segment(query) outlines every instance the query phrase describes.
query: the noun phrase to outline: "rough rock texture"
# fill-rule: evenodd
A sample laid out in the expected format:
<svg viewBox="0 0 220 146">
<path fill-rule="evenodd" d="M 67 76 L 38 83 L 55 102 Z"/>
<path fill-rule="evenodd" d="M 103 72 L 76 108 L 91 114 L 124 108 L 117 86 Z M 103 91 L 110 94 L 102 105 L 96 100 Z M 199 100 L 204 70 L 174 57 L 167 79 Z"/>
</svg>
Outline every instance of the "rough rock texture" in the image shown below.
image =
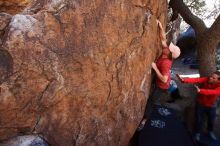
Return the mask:
<svg viewBox="0 0 220 146">
<path fill-rule="evenodd" d="M 2 39 L 5 33 L 5 30 L 6 28 L 10 22 L 12 16 L 6 13 L 0 13 L 0 45 L 2 45 Z"/>
<path fill-rule="evenodd" d="M 48 146 L 48 144 L 40 137 L 42 136 L 34 135 L 28 135 L 24 136 L 18 136 L 9 140 L 10 141 L 2 142 L 2 144 L 0 144 L 2 146 Z"/>
<path fill-rule="evenodd" d="M 20 134 L 40 133 L 53 146 L 69 146 L 76 145 L 91 146 L 95 145 L 106 146 L 119 146 L 126 145 L 133 134 L 143 115 L 144 110 L 148 97 L 151 81 L 151 62 L 154 61 L 159 52 L 160 48 L 158 30 L 155 19 L 159 18 L 163 23 L 166 21 L 167 5 L 166 0 L 89 0 L 35 0 L 23 13 L 13 16 L 4 36 L 3 45 L 0 54 L 5 57 L 4 64 L 0 64 L 0 69 L 7 70 L 4 72 L 0 70 L 4 77 L 1 81 L 0 106 L 0 140 L 4 140 Z"/>
<path fill-rule="evenodd" d="M 5 12 L 11 14 L 16 14 L 23 11 L 25 7 L 29 4 L 31 0 L 0 0 L 0 12 Z"/>
</svg>

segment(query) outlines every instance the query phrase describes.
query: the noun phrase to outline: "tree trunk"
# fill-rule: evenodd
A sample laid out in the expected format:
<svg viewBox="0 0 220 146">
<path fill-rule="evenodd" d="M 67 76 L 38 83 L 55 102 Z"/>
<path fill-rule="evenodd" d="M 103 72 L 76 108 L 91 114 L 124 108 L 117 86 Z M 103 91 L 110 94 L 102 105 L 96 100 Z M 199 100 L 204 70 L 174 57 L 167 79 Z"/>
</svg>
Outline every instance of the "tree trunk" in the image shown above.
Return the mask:
<svg viewBox="0 0 220 146">
<path fill-rule="evenodd" d="M 216 71 L 216 46 L 214 42 L 215 40 L 210 39 L 213 37 L 206 37 L 208 36 L 204 33 L 199 36 L 197 36 L 197 50 L 199 62 L 199 72 L 201 76 L 208 76 L 215 71 Z"/>
<path fill-rule="evenodd" d="M 202 19 L 201 19 L 193 14 L 189 9 L 183 2 L 183 0 L 170 0 L 169 4 L 175 11 L 179 12 L 179 13 L 188 24 L 192 26 L 196 33 L 197 46 L 196 46 L 198 54 L 199 64 L 199 71 L 201 76 L 207 76 L 211 74 L 212 72 L 216 70 L 216 49 L 220 39 L 220 14 L 217 18 L 211 27 L 208 29 Z"/>
</svg>

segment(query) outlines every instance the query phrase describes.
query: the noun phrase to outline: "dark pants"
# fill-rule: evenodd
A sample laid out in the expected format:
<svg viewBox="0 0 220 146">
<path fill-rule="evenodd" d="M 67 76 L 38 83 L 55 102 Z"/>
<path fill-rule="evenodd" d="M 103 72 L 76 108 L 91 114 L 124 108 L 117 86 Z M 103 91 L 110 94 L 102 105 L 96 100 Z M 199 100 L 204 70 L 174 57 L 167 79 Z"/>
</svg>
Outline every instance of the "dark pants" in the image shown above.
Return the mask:
<svg viewBox="0 0 220 146">
<path fill-rule="evenodd" d="M 167 89 L 163 89 L 156 87 L 152 95 L 153 96 L 149 96 L 145 110 L 144 117 L 145 118 L 149 119 L 147 118 L 149 118 L 151 113 L 152 113 L 153 107 L 156 104 L 162 104 L 167 100 L 169 99 L 169 94 Z"/>
<path fill-rule="evenodd" d="M 207 126 L 208 130 L 207 128 L 208 131 L 213 131 L 214 127 L 215 120 L 216 116 L 216 107 L 205 107 L 197 103 L 196 108 L 196 133 L 202 133 L 204 128 L 205 115 L 206 117 L 207 115 L 207 122 L 208 122 L 207 124 L 208 128 Z"/>
</svg>

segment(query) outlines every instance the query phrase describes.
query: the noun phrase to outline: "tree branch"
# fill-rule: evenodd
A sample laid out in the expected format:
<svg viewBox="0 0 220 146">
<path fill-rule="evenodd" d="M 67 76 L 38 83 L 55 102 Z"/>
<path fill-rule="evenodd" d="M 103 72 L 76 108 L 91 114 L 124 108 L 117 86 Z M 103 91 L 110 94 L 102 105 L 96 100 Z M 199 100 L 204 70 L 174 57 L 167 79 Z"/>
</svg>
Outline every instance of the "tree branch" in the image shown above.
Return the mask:
<svg viewBox="0 0 220 146">
<path fill-rule="evenodd" d="M 169 4 L 171 8 L 177 11 L 178 11 L 178 12 L 189 25 L 191 25 L 198 34 L 203 33 L 207 28 L 205 24 L 202 19 L 201 19 L 192 13 L 188 7 L 184 4 L 183 0 L 170 0 L 170 3 Z"/>
</svg>

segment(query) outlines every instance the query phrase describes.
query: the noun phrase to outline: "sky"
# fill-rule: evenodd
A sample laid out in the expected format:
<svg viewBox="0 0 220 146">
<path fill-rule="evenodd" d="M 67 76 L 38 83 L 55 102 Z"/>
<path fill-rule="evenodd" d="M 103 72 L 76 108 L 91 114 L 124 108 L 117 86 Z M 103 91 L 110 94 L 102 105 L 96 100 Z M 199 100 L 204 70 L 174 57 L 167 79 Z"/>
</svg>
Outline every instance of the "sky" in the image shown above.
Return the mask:
<svg viewBox="0 0 220 146">
<path fill-rule="evenodd" d="M 209 15 L 211 11 L 215 9 L 214 5 L 215 6 L 216 5 L 219 9 L 220 7 L 220 0 L 205 0 L 206 4 L 206 6 L 205 6 L 208 12 L 207 11 L 207 15 Z M 211 25 L 214 21 L 214 19 L 213 18 L 209 19 L 211 18 L 207 18 L 204 20 L 207 26 L 210 27 Z M 220 8 L 218 13 L 219 15 L 220 13 Z"/>
</svg>

